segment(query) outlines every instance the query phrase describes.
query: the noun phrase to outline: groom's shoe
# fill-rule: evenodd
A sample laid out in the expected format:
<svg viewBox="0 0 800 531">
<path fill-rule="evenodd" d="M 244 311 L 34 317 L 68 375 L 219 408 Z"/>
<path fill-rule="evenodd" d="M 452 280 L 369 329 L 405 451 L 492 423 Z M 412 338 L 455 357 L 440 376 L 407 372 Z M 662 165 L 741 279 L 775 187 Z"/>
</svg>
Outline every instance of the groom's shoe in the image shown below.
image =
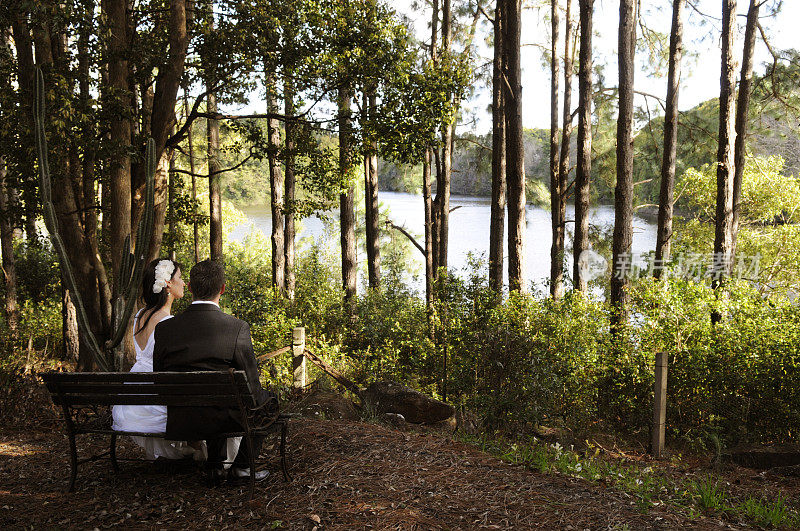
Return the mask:
<svg viewBox="0 0 800 531">
<path fill-rule="evenodd" d="M 243 468 L 232 466 L 229 470 L 228 481 L 234 484 L 242 484 L 250 481 L 251 477 L 251 473 L 250 468 Z M 255 481 L 258 482 L 265 480 L 269 475 L 269 471 L 265 470 L 255 471 Z"/>
</svg>

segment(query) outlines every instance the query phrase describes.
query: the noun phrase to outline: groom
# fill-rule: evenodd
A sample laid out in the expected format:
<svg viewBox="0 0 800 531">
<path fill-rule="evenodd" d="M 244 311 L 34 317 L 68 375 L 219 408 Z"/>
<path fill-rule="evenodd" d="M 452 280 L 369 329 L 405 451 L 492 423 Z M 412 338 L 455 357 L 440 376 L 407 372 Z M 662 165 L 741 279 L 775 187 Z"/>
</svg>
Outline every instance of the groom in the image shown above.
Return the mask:
<svg viewBox="0 0 800 531">
<path fill-rule="evenodd" d="M 245 371 L 249 386 L 259 406 L 267 402 L 272 402 L 262 409 L 267 416 L 277 416 L 277 397 L 261 387 L 248 324 L 220 311 L 219 300 L 225 289 L 224 269 L 218 261 L 206 260 L 198 263 L 191 269 L 189 287 L 193 297 L 192 305 L 179 315 L 162 322 L 154 329 L 154 371 L 222 371 L 231 368 Z M 210 484 L 219 484 L 224 477 L 222 462 L 226 439 L 217 437 L 221 433 L 242 431 L 240 410 L 220 407 L 188 407 L 168 406 L 166 440 L 206 440 L 208 448 L 208 476 Z M 242 443 L 229 473 L 229 479 L 236 482 L 250 480 L 250 475 L 247 445 Z M 263 439 L 253 437 L 253 451 L 257 458 Z M 255 479 L 259 481 L 267 477 L 268 471 L 258 471 Z"/>
</svg>

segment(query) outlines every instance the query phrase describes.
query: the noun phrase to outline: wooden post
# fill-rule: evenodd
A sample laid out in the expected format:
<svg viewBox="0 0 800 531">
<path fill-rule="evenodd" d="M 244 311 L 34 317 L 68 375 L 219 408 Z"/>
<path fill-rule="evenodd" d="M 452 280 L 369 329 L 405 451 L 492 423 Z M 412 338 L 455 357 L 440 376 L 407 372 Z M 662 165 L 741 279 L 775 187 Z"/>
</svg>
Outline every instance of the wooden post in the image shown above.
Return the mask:
<svg viewBox="0 0 800 531">
<path fill-rule="evenodd" d="M 293 329 L 293 341 L 292 345 L 293 357 L 293 384 L 295 388 L 304 388 L 306 385 L 306 360 L 304 355 L 305 347 L 305 327 L 297 327 Z"/>
<path fill-rule="evenodd" d="M 656 352 L 655 369 L 654 398 L 654 410 L 652 436 L 652 453 L 655 458 L 661 458 L 665 443 L 665 427 L 666 405 L 667 381 L 668 357 L 666 352 Z"/>
</svg>

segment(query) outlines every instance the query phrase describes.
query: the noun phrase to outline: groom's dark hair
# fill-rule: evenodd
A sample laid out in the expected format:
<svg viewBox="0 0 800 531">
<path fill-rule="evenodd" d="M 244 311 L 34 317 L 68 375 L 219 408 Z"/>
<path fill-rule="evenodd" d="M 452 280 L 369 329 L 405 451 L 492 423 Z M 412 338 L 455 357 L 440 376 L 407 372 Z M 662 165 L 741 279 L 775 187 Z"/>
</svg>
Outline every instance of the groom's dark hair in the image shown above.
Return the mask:
<svg viewBox="0 0 800 531">
<path fill-rule="evenodd" d="M 222 290 L 225 283 L 225 278 L 224 269 L 221 263 L 213 260 L 208 259 L 197 263 L 192 268 L 190 272 L 190 285 L 191 291 L 195 300 L 209 300 L 215 298 Z"/>
</svg>

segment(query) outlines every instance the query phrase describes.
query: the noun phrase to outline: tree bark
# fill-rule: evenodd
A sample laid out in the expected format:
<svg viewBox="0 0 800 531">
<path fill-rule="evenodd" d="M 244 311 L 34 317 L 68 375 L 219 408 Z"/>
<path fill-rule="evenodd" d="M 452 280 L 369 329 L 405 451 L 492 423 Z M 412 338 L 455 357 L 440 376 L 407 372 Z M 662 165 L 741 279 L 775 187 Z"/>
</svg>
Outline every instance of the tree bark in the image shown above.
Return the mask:
<svg viewBox="0 0 800 531">
<path fill-rule="evenodd" d="M 296 192 L 295 173 L 295 123 L 288 119 L 285 123 L 285 132 L 286 136 L 285 149 L 286 150 L 284 184 L 285 198 L 284 209 L 285 215 L 284 252 L 285 258 L 284 262 L 285 272 L 286 295 L 289 300 L 294 300 L 295 292 L 295 199 Z M 295 91 L 291 76 L 286 74 L 284 84 L 284 111 L 286 116 L 293 116 L 295 112 Z"/>
<path fill-rule="evenodd" d="M 744 41 L 739 88 L 737 98 L 735 131 L 733 198 L 732 239 L 731 256 L 733 261 L 735 256 L 741 206 L 740 204 L 745 165 L 747 129 L 749 109 L 753 78 L 753 58 L 756 36 L 756 30 L 761 2 L 760 0 L 750 0 L 748 11 Z"/>
<path fill-rule="evenodd" d="M 378 188 L 378 176 L 377 139 L 373 138 L 369 143 L 365 157 L 365 206 L 366 228 L 366 246 L 368 265 L 368 279 L 370 288 L 376 289 L 380 286 L 381 270 L 379 213 Z M 367 116 L 370 120 L 374 118 L 377 106 L 375 92 L 370 90 L 365 96 L 364 106 Z"/>
<path fill-rule="evenodd" d="M 572 0 L 567 0 L 565 17 L 564 60 L 564 98 L 562 119 L 563 123 L 559 159 L 558 182 L 559 203 L 558 214 L 559 226 L 554 235 L 553 251 L 558 257 L 559 270 L 551 283 L 551 294 L 555 300 L 562 299 L 564 292 L 565 227 L 566 219 L 567 184 L 569 174 L 570 146 L 572 127 L 572 111 L 571 107 L 572 95 L 573 62 L 574 62 L 572 46 L 573 36 L 573 29 L 571 15 Z"/>
<path fill-rule="evenodd" d="M 113 149 L 110 159 L 110 218 L 111 232 L 110 237 L 111 257 L 114 268 L 114 295 L 119 295 L 122 283 L 119 270 L 123 255 L 130 251 L 124 247 L 125 238 L 131 233 L 131 161 L 130 156 L 132 132 L 131 119 L 123 113 L 111 111 L 110 130 L 110 139 Z M 109 60 L 108 69 L 108 82 L 109 86 L 107 98 L 115 100 L 109 106 L 129 109 L 132 105 L 129 88 L 129 67 L 127 59 L 129 44 L 127 18 L 128 0 L 107 0 L 103 3 L 107 9 L 106 17 L 109 27 L 110 37 L 108 47 Z"/>
<path fill-rule="evenodd" d="M 733 134 L 732 125 L 734 78 L 734 61 L 733 52 L 735 33 L 736 0 L 722 0 L 722 29 L 719 128 L 717 160 L 717 186 L 713 277 L 714 288 L 721 285 L 730 273 L 732 264 L 733 236 L 733 197 L 732 152 L 731 145 Z"/>
<path fill-rule="evenodd" d="M 592 139 L 591 119 L 592 105 L 592 22 L 594 0 L 579 0 L 580 12 L 579 88 L 578 143 L 577 165 L 575 180 L 575 227 L 573 243 L 573 277 L 574 289 L 585 293 L 587 289 L 587 281 L 581 274 L 580 257 L 583 252 L 589 249 L 589 240 L 588 236 L 590 188 L 592 155 L 591 151 Z"/>
<path fill-rule="evenodd" d="M 615 205 L 615 220 L 612 247 L 613 251 L 613 265 L 611 283 L 611 301 L 612 309 L 611 320 L 612 330 L 616 330 L 616 326 L 626 321 L 629 296 L 631 252 L 633 229 L 633 139 L 632 132 L 635 48 L 636 34 L 636 15 L 635 0 L 621 0 L 619 10 L 618 50 L 619 96 L 617 127 Z"/>
<path fill-rule="evenodd" d="M 12 27 L 17 59 L 20 101 L 22 116 L 21 141 L 30 146 L 34 145 L 33 126 L 33 112 L 35 68 L 33 53 L 33 44 L 28 24 L 26 19 L 27 13 L 20 10 L 13 22 Z M 30 243 L 37 239 L 36 221 L 38 210 L 37 184 L 34 177 L 22 187 L 22 195 L 24 203 L 24 227 L 26 238 Z M 32 157 L 26 156 L 30 169 L 34 166 Z"/>
<path fill-rule="evenodd" d="M 439 268 L 444 268 L 445 275 L 448 264 L 450 198 L 451 188 L 453 143 L 453 123 L 445 123 L 442 130 L 442 170 L 437 180 L 436 201 L 439 211 L 437 216 L 438 226 L 437 233 L 438 237 L 437 262 L 437 276 Z M 442 0 L 442 46 L 445 54 L 449 53 L 451 48 L 452 30 L 451 0 Z"/>
<path fill-rule="evenodd" d="M 17 338 L 18 325 L 19 319 L 18 312 L 16 264 L 13 246 L 14 227 L 10 210 L 11 189 L 6 181 L 6 161 L 0 158 L 0 251 L 2 255 L 2 262 L 5 291 L 5 302 L 4 306 L 6 321 L 13 339 Z"/>
<path fill-rule="evenodd" d="M 433 303 L 433 283 L 435 272 L 433 262 L 434 253 L 433 236 L 433 206 L 431 196 L 431 155 L 432 151 L 429 147 L 425 152 L 425 157 L 423 163 L 423 181 L 422 190 L 424 205 L 425 231 L 425 261 L 426 283 L 426 302 L 429 310 Z"/>
<path fill-rule="evenodd" d="M 189 42 L 187 24 L 186 0 L 173 0 L 169 4 L 168 48 L 164 62 L 158 65 L 158 74 L 153 85 L 152 92 L 148 91 L 147 99 L 143 98 L 143 132 L 154 139 L 159 166 L 155 177 L 155 208 L 154 229 L 149 243 L 148 260 L 154 259 L 159 255 L 164 232 L 167 205 L 168 165 L 174 148 L 165 144 L 176 126 L 175 108 Z M 144 194 L 145 180 L 144 165 L 139 164 L 135 174 L 133 212 L 133 226 L 137 226 L 144 207 Z"/>
<path fill-rule="evenodd" d="M 278 120 L 270 117 L 267 121 L 268 127 L 268 162 L 270 177 L 270 189 L 272 225 L 271 233 L 272 253 L 272 286 L 281 295 L 285 294 L 285 246 L 284 235 L 285 231 L 284 208 L 284 181 L 278 157 L 278 152 L 280 148 L 280 137 Z M 266 79 L 267 105 L 267 111 L 271 114 L 279 112 L 274 75 L 268 72 Z"/>
<path fill-rule="evenodd" d="M 559 145 L 559 78 L 560 72 L 558 56 L 558 47 L 560 36 L 559 4 L 557 0 L 551 0 L 551 65 L 550 150 L 549 157 L 551 212 L 551 230 L 552 234 L 550 274 L 550 292 L 554 299 L 559 299 L 563 291 L 563 220 L 561 217 L 563 196 L 560 184 Z"/>
<path fill-rule="evenodd" d="M 503 66 L 503 43 L 502 0 L 498 0 L 496 7 L 494 23 L 494 50 L 492 95 L 493 99 L 492 106 L 492 195 L 490 221 L 489 263 L 489 286 L 497 292 L 501 292 L 503 285 L 504 245 L 506 197 L 506 144 L 505 113 L 503 95 L 504 91 Z"/>
<path fill-rule="evenodd" d="M 223 247 L 221 201 L 221 167 L 219 159 L 219 120 L 207 118 L 207 142 L 210 218 L 210 260 L 223 261 Z M 207 98 L 208 113 L 217 113 L 216 96 L 210 93 Z"/>
<path fill-rule="evenodd" d="M 193 206 L 197 204 L 197 193 L 193 143 L 192 126 L 190 125 L 187 130 L 188 157 L 191 176 L 191 194 Z M 200 262 L 199 231 L 199 227 L 196 215 L 192 221 L 193 229 L 193 239 L 194 263 Z M 189 111 L 188 106 L 188 99 L 184 92 L 184 109 L 187 119 Z"/>
<path fill-rule="evenodd" d="M 174 152 L 169 161 L 168 206 L 168 229 L 170 237 L 168 242 L 169 258 L 174 261 L 177 257 L 176 250 L 176 230 L 177 226 L 176 221 L 175 203 L 176 185 L 176 164 Z"/>
<path fill-rule="evenodd" d="M 340 195 L 341 264 L 345 306 L 348 312 L 354 312 L 355 306 L 357 271 L 354 207 L 354 189 L 352 175 L 351 132 L 351 109 L 352 89 L 346 86 L 340 86 L 338 93 L 339 156 L 339 169 L 342 180 L 348 183 L 348 190 Z"/>
<path fill-rule="evenodd" d="M 664 123 L 664 146 L 661 170 L 661 176 L 654 274 L 655 278 L 660 278 L 663 272 L 664 267 L 670 258 L 671 246 L 677 143 L 678 100 L 680 84 L 683 46 L 682 40 L 683 32 L 682 14 L 686 0 L 674 0 L 670 41 L 668 83 Z"/>
<path fill-rule="evenodd" d="M 76 363 L 78 371 L 90 371 L 92 367 L 91 358 L 80 357 L 80 338 L 76 310 L 70 290 L 66 288 L 67 283 L 62 274 L 61 286 L 62 306 L 62 336 L 64 352 L 63 359 Z"/>
<path fill-rule="evenodd" d="M 508 274 L 510 291 L 524 291 L 524 263 L 525 245 L 524 240 L 526 224 L 525 208 L 526 204 L 525 189 L 524 154 L 522 115 L 522 95 L 520 53 L 521 23 L 521 0 L 504 0 L 504 11 L 502 16 L 504 31 L 503 42 L 505 75 L 506 79 L 504 98 L 506 114 L 506 150 L 508 205 L 508 242 L 509 264 Z"/>
</svg>

